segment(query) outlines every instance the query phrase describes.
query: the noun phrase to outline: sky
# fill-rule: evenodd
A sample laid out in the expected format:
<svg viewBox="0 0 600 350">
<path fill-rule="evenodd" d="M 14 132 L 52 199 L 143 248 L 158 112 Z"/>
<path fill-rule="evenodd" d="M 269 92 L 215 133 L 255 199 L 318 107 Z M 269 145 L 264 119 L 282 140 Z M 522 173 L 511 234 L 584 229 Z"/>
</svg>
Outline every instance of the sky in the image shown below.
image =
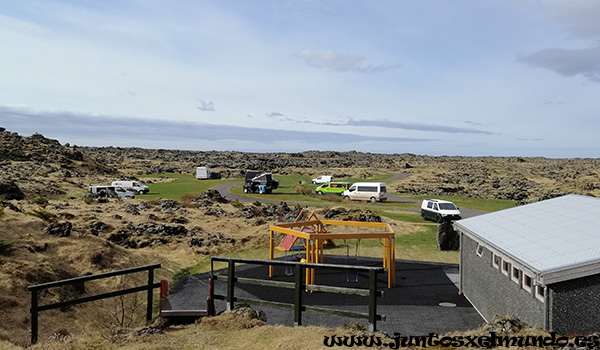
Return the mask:
<svg viewBox="0 0 600 350">
<path fill-rule="evenodd" d="M 26 136 L 37 132 L 71 145 L 134 147 L 195 150 L 230 150 L 252 152 L 351 151 L 432 155 L 495 156 L 540 156 L 556 158 L 598 158 L 600 149 L 600 0 L 506 0 L 502 1 L 448 0 L 180 0 L 176 1 L 144 0 L 0 0 L 0 126 Z"/>
</svg>

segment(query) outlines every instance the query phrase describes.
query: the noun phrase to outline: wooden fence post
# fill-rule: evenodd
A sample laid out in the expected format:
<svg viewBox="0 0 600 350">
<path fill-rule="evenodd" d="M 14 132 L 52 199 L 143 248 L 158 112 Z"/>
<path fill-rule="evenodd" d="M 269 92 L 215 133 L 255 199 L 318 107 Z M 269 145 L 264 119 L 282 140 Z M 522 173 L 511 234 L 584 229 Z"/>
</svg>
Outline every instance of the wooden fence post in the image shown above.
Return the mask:
<svg viewBox="0 0 600 350">
<path fill-rule="evenodd" d="M 227 292 L 227 310 L 229 311 L 233 310 L 234 306 L 234 301 L 235 269 L 235 263 L 233 260 L 229 260 L 228 263 L 228 269 Z"/>
<path fill-rule="evenodd" d="M 38 337 L 38 294 L 36 289 L 32 289 L 34 290 L 31 290 L 31 311 L 30 309 L 31 315 L 31 344 L 33 344 L 37 343 Z"/>
<path fill-rule="evenodd" d="M 295 280 L 294 303 L 294 326 L 302 326 L 302 297 L 305 287 L 303 283 L 303 270 L 300 263 L 296 263 L 295 268 L 294 274 Z"/>
<path fill-rule="evenodd" d="M 150 268 L 148 271 L 147 295 L 147 301 L 146 320 L 146 324 L 150 324 L 152 320 L 153 302 L 153 295 L 154 273 L 154 269 Z"/>
<path fill-rule="evenodd" d="M 369 332 L 376 332 L 377 310 L 377 275 L 375 270 L 370 270 L 369 273 Z"/>
<path fill-rule="evenodd" d="M 209 279 L 209 292 L 207 300 L 207 312 L 209 316 L 215 316 L 216 312 L 214 302 L 214 281 L 212 275 Z"/>
</svg>

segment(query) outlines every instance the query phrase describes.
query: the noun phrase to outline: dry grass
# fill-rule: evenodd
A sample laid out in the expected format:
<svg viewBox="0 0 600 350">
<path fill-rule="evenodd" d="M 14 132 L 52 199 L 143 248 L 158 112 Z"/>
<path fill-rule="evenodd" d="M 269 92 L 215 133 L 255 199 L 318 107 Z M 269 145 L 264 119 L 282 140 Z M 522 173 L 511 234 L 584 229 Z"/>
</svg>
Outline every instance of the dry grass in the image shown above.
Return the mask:
<svg viewBox="0 0 600 350">
<path fill-rule="evenodd" d="M 64 220 L 72 221 L 74 233 L 68 238 L 51 237 L 42 232 L 46 224 L 41 218 L 5 209 L 0 212 L 0 241 L 13 243 L 13 250 L 9 255 L 0 257 L 0 308 L 5 316 L 0 324 L 0 349 L 19 349 L 27 344 L 29 337 L 29 300 L 28 285 L 69 277 L 159 262 L 164 266 L 157 271 L 157 277 L 171 280 L 174 275 L 186 268 L 196 266 L 195 272 L 206 271 L 209 255 L 225 255 L 265 259 L 268 255 L 268 222 L 263 221 L 260 225 L 238 217 L 237 203 L 219 205 L 228 214 L 218 217 L 204 215 L 204 208 L 196 208 L 190 197 L 184 197 L 180 203 L 189 222 L 184 226 L 212 233 L 220 233 L 236 240 L 236 244 L 216 247 L 191 248 L 185 239 L 168 244 L 132 250 L 106 243 L 105 237 L 130 222 L 134 224 L 148 222 L 148 214 L 156 215 L 159 223 L 168 223 L 172 216 L 153 209 L 134 215 L 123 213 L 123 204 L 144 202 L 144 195 L 127 202 L 111 200 L 108 204 L 87 203 L 80 197 L 88 185 L 106 183 L 114 180 L 113 176 L 95 176 L 65 179 L 58 175 L 48 174 L 39 181 L 59 183 L 67 196 L 53 197 L 43 209 L 38 201 L 14 203 L 29 213 L 41 209 Z M 215 349 L 321 349 L 324 335 L 341 334 L 345 331 L 310 327 L 295 328 L 263 326 L 229 317 L 213 318 L 194 326 L 168 329 L 163 335 L 137 336 L 129 334 L 107 341 L 107 329 L 100 329 L 98 321 L 102 307 L 100 303 L 88 303 L 64 311 L 54 310 L 42 312 L 40 320 L 40 343 L 32 349 Z M 546 189 L 564 191 L 584 191 L 589 194 L 600 195 L 598 171 L 574 165 L 579 175 L 564 179 L 552 178 L 538 169 L 548 164 L 554 167 L 555 161 L 529 159 L 523 163 L 487 159 L 472 161 L 466 159 L 462 163 L 422 161 L 409 161 L 414 168 L 396 170 L 412 174 L 409 178 L 387 182 L 391 192 L 396 186 L 408 183 L 434 187 L 458 166 L 488 171 L 491 177 L 520 176 L 540 184 Z M 431 224 L 385 219 L 397 234 L 397 259 L 458 262 L 458 254 L 454 252 L 439 252 L 431 248 Z M 316 169 L 287 169 L 287 173 L 315 176 L 321 173 L 347 174 L 355 178 L 364 178 L 373 173 L 373 169 Z M 148 165 L 169 165 L 170 162 L 127 160 L 118 166 L 122 174 L 129 175 L 143 174 Z M 358 249 L 361 256 L 381 257 L 382 248 L 378 240 L 363 240 Z M 87 225 L 93 221 L 102 221 L 114 229 L 97 237 L 87 234 Z M 69 293 L 53 291 L 44 296 L 44 302 L 56 301 Z M 110 287 L 102 283 L 90 283 L 86 287 L 90 293 Z M 338 248 L 326 250 L 326 254 L 346 255 L 346 247 L 342 245 Z M 575 173 L 570 166 L 555 170 L 561 174 Z M 56 336 L 49 340 L 53 334 L 69 334 L 65 341 L 58 340 Z M 149 179 L 154 182 L 165 182 L 174 180 L 158 177 Z M 351 248 L 350 254 L 354 254 L 355 242 L 347 242 Z M 57 209 L 56 204 L 70 204 Z M 158 201 L 148 201 L 155 207 Z"/>
<path fill-rule="evenodd" d="M 325 337 L 366 336 L 371 336 L 362 332 L 345 328 L 300 327 L 296 328 L 263 325 L 261 321 L 247 319 L 239 316 L 224 314 L 219 316 L 206 318 L 194 325 L 184 326 L 176 326 L 163 330 L 162 334 L 137 335 L 135 330 L 124 330 L 109 338 L 105 338 L 94 335 L 67 333 L 59 333 L 41 341 L 29 349 L 38 350 L 55 350 L 70 349 L 74 350 L 105 349 L 109 350 L 116 349 L 141 350 L 152 349 L 190 349 L 232 350 L 237 349 L 253 350 L 276 349 L 296 350 L 319 349 L 330 349 L 324 343 Z M 525 326 L 515 333 L 506 335 L 518 337 L 544 337 L 550 334 L 547 332 Z M 438 336 L 447 336 L 478 337 L 489 336 L 489 331 L 484 327 L 464 332 L 456 332 Z M 0 350 L 4 349 L 11 350 L 22 348 L 0 340 Z M 389 349 L 389 347 L 383 346 L 354 346 L 355 349 Z M 374 334 L 385 343 L 394 343 L 391 339 L 382 334 Z M 438 346 L 433 349 L 447 349 L 447 347 Z M 498 335 L 504 335 L 501 331 Z M 414 347 L 410 349 L 422 349 Z"/>
<path fill-rule="evenodd" d="M 184 226 L 212 233 L 219 233 L 237 240 L 236 246 L 228 245 L 196 248 L 188 246 L 187 239 L 175 239 L 174 243 L 132 250 L 109 243 L 105 239 L 112 231 L 100 233 L 99 238 L 88 233 L 88 224 L 93 221 L 102 221 L 117 230 L 129 222 L 136 223 L 147 222 L 146 216 L 152 212 L 165 222 L 172 215 L 153 210 L 137 215 L 125 214 L 122 209 L 124 202 L 113 200 L 105 204 L 85 204 L 83 198 L 67 200 L 68 206 L 56 206 L 66 201 L 51 200 L 45 210 L 57 216 L 68 216 L 73 224 L 73 231 L 70 237 L 59 238 L 42 233 L 47 223 L 41 219 L 25 213 L 40 207 L 36 204 L 23 203 L 24 214 L 5 209 L 0 220 L 0 241 L 12 243 L 12 253 L 0 257 L 0 277 L 4 281 L 0 286 L 0 306 L 6 316 L 0 324 L 0 340 L 9 339 L 16 344 L 25 345 L 29 338 L 29 293 L 26 286 L 67 278 L 159 262 L 163 267 L 156 271 L 156 279 L 171 280 L 175 274 L 185 268 L 208 260 L 209 256 L 237 250 L 254 249 L 268 243 L 266 226 L 253 226 L 244 219 L 233 216 L 237 209 L 230 205 L 222 205 L 223 209 L 233 215 L 226 220 L 204 215 L 203 209 L 186 208 L 185 217 L 190 221 Z M 47 336 L 66 328 L 75 335 L 98 330 L 98 316 L 103 307 L 99 301 L 74 307 L 65 311 L 51 310 L 40 313 L 40 336 Z M 86 283 L 86 291 L 91 294 L 108 290 L 114 281 L 107 280 L 103 283 L 91 282 Z M 51 290 L 42 297 L 42 303 L 50 303 L 70 296 L 59 290 Z M 126 203 L 142 203 L 137 199 Z M 116 218 L 115 214 L 122 215 L 122 219 Z"/>
<path fill-rule="evenodd" d="M 207 318 L 197 325 L 174 327 L 166 330 L 163 334 L 155 335 L 137 336 L 132 332 L 107 340 L 100 337 L 94 337 L 74 335 L 63 341 L 44 340 L 30 349 L 56 350 L 61 349 L 85 350 L 92 349 L 122 349 L 135 350 L 158 349 L 164 350 L 177 349 L 202 349 L 221 350 L 238 349 L 253 350 L 276 349 L 296 350 L 319 349 L 330 349 L 322 343 L 326 336 L 338 335 L 339 336 L 357 334 L 358 333 L 343 329 L 331 329 L 316 327 L 306 327 L 292 328 L 280 326 L 262 326 L 258 322 L 228 315 L 223 315 L 212 318 Z M 383 347 L 372 347 L 368 349 L 384 349 Z M 358 349 L 367 349 L 366 347 L 354 347 Z"/>
</svg>

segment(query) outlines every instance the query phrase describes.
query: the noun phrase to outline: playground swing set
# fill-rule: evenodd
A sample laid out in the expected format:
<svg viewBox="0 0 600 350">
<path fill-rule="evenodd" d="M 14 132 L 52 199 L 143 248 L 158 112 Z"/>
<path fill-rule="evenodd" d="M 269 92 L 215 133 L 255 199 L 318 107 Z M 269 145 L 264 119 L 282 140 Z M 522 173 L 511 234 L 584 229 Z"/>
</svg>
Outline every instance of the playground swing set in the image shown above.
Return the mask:
<svg viewBox="0 0 600 350">
<path fill-rule="evenodd" d="M 343 240 L 346 246 L 346 264 L 350 264 L 350 248 L 347 240 L 356 240 L 356 247 L 354 259 L 357 266 L 359 265 L 359 247 L 362 239 L 379 239 L 383 249 L 383 266 L 387 272 L 388 289 L 395 286 L 395 233 L 387 223 L 332 220 L 321 220 L 316 214 L 309 211 L 303 210 L 293 223 L 283 223 L 269 226 L 270 249 L 269 260 L 275 260 L 275 250 L 284 252 L 286 261 L 298 261 L 301 256 L 301 250 L 305 250 L 304 258 L 299 261 L 310 263 L 323 263 L 323 245 L 328 244 L 337 246 L 334 240 L 339 239 Z M 357 227 L 356 232 L 333 233 L 326 230 L 326 226 Z M 307 269 L 306 276 L 306 285 L 316 284 L 316 278 L 315 269 Z M 285 235 L 278 246 L 276 245 L 276 232 Z M 347 271 L 347 282 L 358 282 L 358 272 L 353 280 Z M 269 269 L 269 277 L 273 277 L 275 267 L 271 265 Z M 359 228 L 373 229 L 373 232 L 358 232 Z M 286 269 L 285 274 L 290 275 L 294 272 L 290 269 Z M 302 243 L 297 245 L 298 240 Z"/>
</svg>

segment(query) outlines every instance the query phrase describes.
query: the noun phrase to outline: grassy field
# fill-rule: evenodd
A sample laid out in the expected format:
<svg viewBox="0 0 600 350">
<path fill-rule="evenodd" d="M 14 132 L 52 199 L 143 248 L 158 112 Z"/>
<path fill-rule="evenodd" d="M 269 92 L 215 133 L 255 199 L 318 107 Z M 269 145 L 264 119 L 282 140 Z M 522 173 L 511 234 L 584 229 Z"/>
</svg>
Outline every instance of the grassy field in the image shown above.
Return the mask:
<svg viewBox="0 0 600 350">
<path fill-rule="evenodd" d="M 460 208 L 461 207 L 483 211 L 487 212 L 491 212 L 511 208 L 516 206 L 515 201 L 511 200 L 487 199 L 469 197 L 449 196 L 439 196 L 417 195 L 400 194 L 404 197 L 421 201 L 424 199 L 431 198 L 446 200 L 453 202 Z"/>
<path fill-rule="evenodd" d="M 319 185 L 311 184 L 311 177 L 307 175 L 274 175 L 275 178 L 280 181 L 279 188 L 270 194 L 243 194 L 243 184 L 234 186 L 231 190 L 233 194 L 244 195 L 254 198 L 262 198 L 271 200 L 291 202 L 317 203 L 331 203 L 331 201 L 327 201 L 324 196 L 316 195 L 315 190 Z M 351 178 L 336 178 L 335 181 L 348 182 L 383 182 L 392 177 L 392 174 L 377 174 L 372 177 L 367 179 Z M 304 195 L 296 192 L 295 185 L 301 183 L 303 188 L 311 190 L 311 195 Z M 364 202 L 356 202 L 350 203 L 346 202 L 345 205 L 349 205 L 359 203 L 364 204 Z M 387 205 L 384 203 L 377 203 L 377 205 Z M 341 202 L 341 197 L 340 200 L 335 202 Z"/>
<path fill-rule="evenodd" d="M 437 224 L 424 221 L 418 211 L 404 210 L 404 208 L 416 208 L 419 204 L 390 202 L 384 203 L 346 202 L 341 200 L 337 203 L 349 207 L 368 207 L 375 213 L 385 218 L 410 225 L 409 234 L 402 232 L 396 232 L 396 254 L 399 259 L 431 261 L 454 263 L 458 263 L 458 252 L 439 252 L 436 244 Z M 139 176 L 142 180 L 146 179 L 154 181 L 149 184 L 150 194 L 142 196 L 145 200 L 158 198 L 180 200 L 182 196 L 187 195 L 197 196 L 215 185 L 226 182 L 241 182 L 243 179 L 213 180 L 198 180 L 193 176 L 188 174 L 167 173 L 153 175 Z M 279 187 L 273 194 L 243 194 L 242 184 L 237 185 L 232 188 L 231 193 L 256 198 L 268 199 L 284 202 L 295 202 L 308 203 L 312 206 L 316 206 L 333 203 L 316 194 L 308 196 L 297 193 L 294 187 L 295 184 L 301 183 L 303 187 L 313 190 L 318 186 L 310 183 L 311 177 L 307 175 L 281 175 L 275 177 L 281 182 Z M 459 206 L 489 212 L 514 207 L 514 201 L 445 196 L 436 198 L 451 200 Z M 377 240 L 364 239 L 358 244 L 359 256 L 382 257 L 381 243 Z M 356 254 L 357 242 L 353 240 L 338 242 L 339 247 L 326 249 L 325 253 L 339 255 Z M 260 248 L 226 254 L 226 256 L 262 259 L 268 258 L 268 248 Z M 181 274 L 195 274 L 210 271 L 210 260 L 207 259 L 179 273 Z M 390 178 L 391 174 L 379 174 L 367 181 L 383 181 Z M 421 200 L 429 196 L 402 195 L 410 199 Z M 367 180 L 363 179 L 348 178 L 339 180 L 353 182 Z"/>
<path fill-rule="evenodd" d="M 179 200 L 185 195 L 198 196 L 204 192 L 220 183 L 240 181 L 235 179 L 219 180 L 197 180 L 194 176 L 189 174 L 169 173 L 163 173 L 165 174 L 143 175 L 138 176 L 142 182 L 150 180 L 154 183 L 147 183 L 150 189 L 149 193 L 145 195 L 141 195 L 136 197 L 137 198 L 150 200 L 160 198 L 164 199 Z M 166 182 L 155 182 L 157 180 Z"/>
<path fill-rule="evenodd" d="M 191 174 L 165 173 L 163 174 L 143 175 L 138 177 L 143 181 L 154 181 L 148 184 L 151 190 L 148 194 L 138 197 L 150 200 L 159 198 L 166 199 L 179 200 L 185 195 L 197 196 L 220 183 L 233 182 L 241 182 L 243 179 L 209 180 L 198 180 Z M 316 204 L 327 204 L 331 202 L 313 192 L 319 186 L 310 183 L 311 177 L 307 175 L 280 175 L 275 178 L 280 181 L 279 188 L 270 194 L 243 194 L 243 184 L 236 185 L 231 190 L 232 194 L 243 195 L 253 198 L 259 198 L 273 200 L 281 202 L 298 202 Z M 436 196 L 436 198 L 452 201 L 459 207 L 474 209 L 489 212 L 515 207 L 514 201 L 450 196 Z M 419 204 L 386 202 L 369 204 L 375 208 L 399 207 L 404 208 L 418 208 Z M 342 181 L 353 182 L 368 181 L 379 182 L 391 178 L 391 174 L 378 174 L 368 179 L 348 178 L 338 179 Z M 296 192 L 294 185 L 302 182 L 302 187 L 312 191 L 312 195 L 304 195 Z M 404 197 L 420 201 L 431 196 L 421 195 L 413 195 L 399 194 Z M 344 206 L 364 206 L 366 202 L 344 202 Z M 341 199 L 337 201 L 333 201 L 333 203 L 340 203 Z"/>
</svg>

